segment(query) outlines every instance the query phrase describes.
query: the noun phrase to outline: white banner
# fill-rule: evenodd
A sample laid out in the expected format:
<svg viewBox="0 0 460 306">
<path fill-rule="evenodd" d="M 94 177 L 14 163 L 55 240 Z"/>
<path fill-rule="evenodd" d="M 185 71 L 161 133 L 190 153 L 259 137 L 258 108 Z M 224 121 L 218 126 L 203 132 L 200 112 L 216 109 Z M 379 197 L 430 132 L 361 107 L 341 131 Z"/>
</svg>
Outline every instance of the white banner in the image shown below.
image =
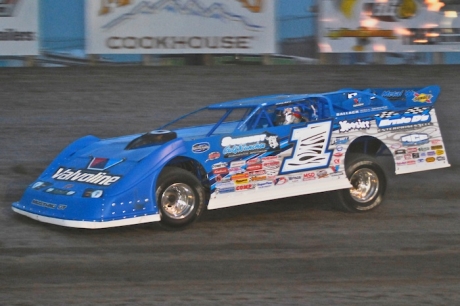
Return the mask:
<svg viewBox="0 0 460 306">
<path fill-rule="evenodd" d="M 319 30 L 318 36 L 320 52 L 326 53 L 343 52 L 455 52 L 460 51 L 460 21 L 456 11 L 449 11 L 444 9 L 445 5 L 442 1 L 433 0 L 323 0 L 320 3 Z"/>
<path fill-rule="evenodd" d="M 38 0 L 0 0 L 0 56 L 16 56 L 37 55 L 39 54 L 38 31 Z"/>
<path fill-rule="evenodd" d="M 86 0 L 86 53 L 93 54 L 195 54 L 275 53 L 275 0 L 99 0 Z"/>
</svg>

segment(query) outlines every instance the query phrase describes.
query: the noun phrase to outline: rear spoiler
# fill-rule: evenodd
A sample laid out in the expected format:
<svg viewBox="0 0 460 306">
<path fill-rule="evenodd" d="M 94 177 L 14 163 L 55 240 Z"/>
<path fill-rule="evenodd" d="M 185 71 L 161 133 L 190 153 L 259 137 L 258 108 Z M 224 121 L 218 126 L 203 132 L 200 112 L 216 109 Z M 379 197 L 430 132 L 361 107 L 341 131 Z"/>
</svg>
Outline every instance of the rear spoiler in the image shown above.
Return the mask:
<svg viewBox="0 0 460 306">
<path fill-rule="evenodd" d="M 437 85 L 431 85 L 426 87 L 400 88 L 374 89 L 367 89 L 363 91 L 369 91 L 393 103 L 397 102 L 404 103 L 407 107 L 420 106 L 424 105 L 431 106 L 435 103 L 440 93 L 440 87 Z"/>
</svg>

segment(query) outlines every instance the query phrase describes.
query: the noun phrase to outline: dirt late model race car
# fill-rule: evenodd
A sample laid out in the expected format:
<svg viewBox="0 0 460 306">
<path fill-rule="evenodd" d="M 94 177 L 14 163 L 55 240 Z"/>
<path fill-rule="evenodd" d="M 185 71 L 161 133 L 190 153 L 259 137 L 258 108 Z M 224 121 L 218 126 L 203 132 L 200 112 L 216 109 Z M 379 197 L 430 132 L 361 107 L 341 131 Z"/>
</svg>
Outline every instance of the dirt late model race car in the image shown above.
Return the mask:
<svg viewBox="0 0 460 306">
<path fill-rule="evenodd" d="M 273 95 L 249 98 L 211 105 L 181 117 L 157 129 L 146 133 L 101 140 L 93 136 L 86 136 L 69 145 L 26 190 L 19 202 L 13 203 L 12 208 L 15 212 L 43 222 L 77 228 L 102 228 L 158 221 L 167 227 L 180 228 L 192 223 L 207 209 L 215 209 L 275 199 L 328 191 L 340 207 L 350 212 L 361 212 L 373 209 L 381 204 L 386 188 L 386 176 L 376 157 L 383 151 L 391 152 L 397 174 L 435 169 L 449 166 L 434 106 L 441 90 L 437 85 L 422 88 L 346 89 L 318 94 Z"/>
</svg>

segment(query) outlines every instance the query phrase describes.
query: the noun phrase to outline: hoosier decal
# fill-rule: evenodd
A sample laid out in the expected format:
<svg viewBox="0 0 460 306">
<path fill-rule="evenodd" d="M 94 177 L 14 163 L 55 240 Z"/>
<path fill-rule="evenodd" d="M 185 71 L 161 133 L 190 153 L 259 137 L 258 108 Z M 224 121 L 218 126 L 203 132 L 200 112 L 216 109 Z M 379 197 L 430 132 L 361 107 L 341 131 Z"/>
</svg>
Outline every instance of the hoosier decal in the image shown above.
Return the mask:
<svg viewBox="0 0 460 306">
<path fill-rule="evenodd" d="M 122 176 L 115 176 L 109 175 L 105 172 L 100 172 L 96 173 L 88 172 L 80 170 L 66 169 L 61 167 L 53 174 L 52 178 L 56 180 L 63 181 L 72 181 L 86 183 L 103 186 L 109 186 L 120 179 Z"/>
</svg>

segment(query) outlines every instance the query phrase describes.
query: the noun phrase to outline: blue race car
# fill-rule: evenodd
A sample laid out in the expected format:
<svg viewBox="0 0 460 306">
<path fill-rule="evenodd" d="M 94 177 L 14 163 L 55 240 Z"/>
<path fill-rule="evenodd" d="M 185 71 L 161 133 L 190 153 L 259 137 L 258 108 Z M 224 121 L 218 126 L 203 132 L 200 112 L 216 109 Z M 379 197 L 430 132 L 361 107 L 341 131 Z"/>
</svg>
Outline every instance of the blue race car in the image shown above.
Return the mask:
<svg viewBox="0 0 460 306">
<path fill-rule="evenodd" d="M 376 157 L 384 151 L 392 153 L 397 174 L 435 169 L 449 166 L 434 107 L 440 92 L 438 85 L 421 88 L 357 89 L 343 89 L 329 93 L 261 96 L 210 105 L 175 120 L 150 132 L 108 139 L 86 136 L 69 145 L 26 190 L 20 201 L 13 203 L 12 209 L 16 212 L 40 221 L 69 227 L 88 228 L 103 228 L 159 221 L 162 225 L 172 228 L 184 227 L 197 220 L 206 209 L 214 209 L 280 198 L 330 191 L 333 199 L 344 210 L 354 212 L 367 211 L 381 205 L 386 187 L 386 180 L 384 172 Z"/>
</svg>

